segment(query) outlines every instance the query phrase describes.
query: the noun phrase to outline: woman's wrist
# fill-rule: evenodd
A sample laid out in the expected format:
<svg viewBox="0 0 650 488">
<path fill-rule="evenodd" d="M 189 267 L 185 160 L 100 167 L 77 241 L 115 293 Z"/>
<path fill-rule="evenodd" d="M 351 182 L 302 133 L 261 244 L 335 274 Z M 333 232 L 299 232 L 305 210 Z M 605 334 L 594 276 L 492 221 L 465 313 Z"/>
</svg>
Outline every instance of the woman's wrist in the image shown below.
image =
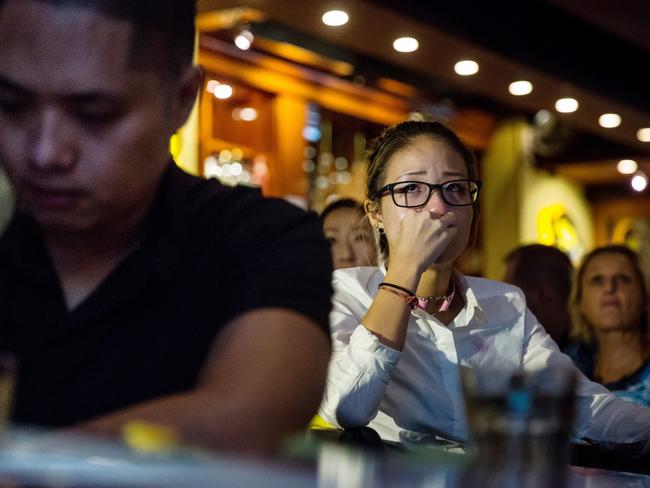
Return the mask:
<svg viewBox="0 0 650 488">
<path fill-rule="evenodd" d="M 421 256 L 408 255 L 401 255 L 397 253 L 392 253 L 389 257 L 390 264 L 395 268 L 403 271 L 407 273 L 416 275 L 419 281 L 419 278 L 426 270 L 429 267 L 430 263 L 426 262 L 421 262 Z"/>
<path fill-rule="evenodd" d="M 391 261 L 388 267 L 387 272 L 383 281 L 389 282 L 407 289 L 412 290 L 416 289 L 423 271 L 419 270 L 417 266 L 415 266 L 411 263 L 405 264 Z"/>
</svg>

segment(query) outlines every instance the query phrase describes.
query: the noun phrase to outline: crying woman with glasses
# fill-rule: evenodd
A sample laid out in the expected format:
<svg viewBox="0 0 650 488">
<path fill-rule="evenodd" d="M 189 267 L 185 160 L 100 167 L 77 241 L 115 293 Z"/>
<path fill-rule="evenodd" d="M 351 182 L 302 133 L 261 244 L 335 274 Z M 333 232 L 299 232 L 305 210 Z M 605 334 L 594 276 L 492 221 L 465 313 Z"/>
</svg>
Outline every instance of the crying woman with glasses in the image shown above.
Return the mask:
<svg viewBox="0 0 650 488">
<path fill-rule="evenodd" d="M 604 449 L 626 446 L 636 454 L 650 453 L 650 410 L 620 400 L 576 371 L 570 358 L 564 355 L 527 307 L 522 290 L 504 283 L 463 275 L 452 267 L 477 229 L 480 186 L 474 153 L 449 129 L 438 122 L 408 121 L 386 129 L 373 144 L 368 157 L 366 212 L 377 235 L 382 264 L 377 267 L 360 267 L 336 270 L 333 279 L 335 293 L 331 318 L 333 351 L 326 392 L 318 415 L 339 428 L 372 427 L 383 440 L 411 444 L 463 445 L 469 437 L 461 384 L 461 370 L 490 368 L 503 374 L 514 371 L 532 372 L 546 368 L 565 368 L 576 377 L 576 412 L 572 436 L 600 444 Z"/>
</svg>

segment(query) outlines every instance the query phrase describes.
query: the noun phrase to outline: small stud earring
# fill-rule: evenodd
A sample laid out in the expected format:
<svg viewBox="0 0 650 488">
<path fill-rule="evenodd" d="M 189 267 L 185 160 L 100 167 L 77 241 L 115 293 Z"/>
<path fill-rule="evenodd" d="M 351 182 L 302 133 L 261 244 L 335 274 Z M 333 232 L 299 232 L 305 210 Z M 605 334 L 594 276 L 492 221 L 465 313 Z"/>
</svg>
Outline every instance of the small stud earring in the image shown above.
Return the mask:
<svg viewBox="0 0 650 488">
<path fill-rule="evenodd" d="M 377 232 L 378 230 L 378 233 L 383 235 L 384 233 L 385 235 L 385 231 L 383 227 L 378 227 Z"/>
</svg>

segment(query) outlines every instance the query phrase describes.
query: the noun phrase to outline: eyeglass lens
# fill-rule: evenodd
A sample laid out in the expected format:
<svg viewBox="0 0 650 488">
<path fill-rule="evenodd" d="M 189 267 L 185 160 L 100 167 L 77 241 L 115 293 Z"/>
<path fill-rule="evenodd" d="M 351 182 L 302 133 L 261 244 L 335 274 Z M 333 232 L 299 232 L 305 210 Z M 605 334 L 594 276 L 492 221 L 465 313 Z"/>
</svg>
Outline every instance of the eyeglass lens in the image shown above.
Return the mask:
<svg viewBox="0 0 650 488">
<path fill-rule="evenodd" d="M 425 205 L 428 201 L 432 192 L 433 188 L 424 182 L 402 182 L 394 185 L 392 193 L 395 203 L 400 206 L 407 207 L 415 207 Z M 475 182 L 466 180 L 461 181 L 453 181 L 442 184 L 441 189 L 441 195 L 443 200 L 450 205 L 468 205 L 473 203 L 476 199 L 478 188 Z"/>
</svg>

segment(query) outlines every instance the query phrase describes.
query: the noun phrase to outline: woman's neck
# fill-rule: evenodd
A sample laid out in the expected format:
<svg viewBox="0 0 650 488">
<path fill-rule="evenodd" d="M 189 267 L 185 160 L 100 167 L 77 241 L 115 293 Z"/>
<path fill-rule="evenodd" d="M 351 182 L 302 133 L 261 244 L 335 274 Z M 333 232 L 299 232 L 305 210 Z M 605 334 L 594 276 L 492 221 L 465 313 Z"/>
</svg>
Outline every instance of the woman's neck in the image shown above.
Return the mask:
<svg viewBox="0 0 650 488">
<path fill-rule="evenodd" d="M 440 297 L 448 295 L 451 288 L 452 266 L 450 263 L 449 265 L 432 267 L 426 270 L 421 276 L 416 292 L 417 295 L 421 297 L 427 297 L 429 296 Z"/>
<path fill-rule="evenodd" d="M 460 293 L 458 293 L 452 281 L 453 270 L 451 265 L 441 267 L 434 267 L 430 268 L 422 274 L 416 293 L 420 297 L 438 297 L 428 302 L 426 310 L 437 318 L 441 322 L 447 326 L 451 323 L 462 309 L 464 305 L 464 301 Z"/>
<path fill-rule="evenodd" d="M 622 331 L 613 331 L 602 333 L 597 333 L 598 349 L 598 355 L 596 359 L 595 377 L 602 383 L 612 383 L 622 379 L 632 374 L 642 366 L 649 358 L 647 343 L 638 331 L 628 330 Z"/>
</svg>

